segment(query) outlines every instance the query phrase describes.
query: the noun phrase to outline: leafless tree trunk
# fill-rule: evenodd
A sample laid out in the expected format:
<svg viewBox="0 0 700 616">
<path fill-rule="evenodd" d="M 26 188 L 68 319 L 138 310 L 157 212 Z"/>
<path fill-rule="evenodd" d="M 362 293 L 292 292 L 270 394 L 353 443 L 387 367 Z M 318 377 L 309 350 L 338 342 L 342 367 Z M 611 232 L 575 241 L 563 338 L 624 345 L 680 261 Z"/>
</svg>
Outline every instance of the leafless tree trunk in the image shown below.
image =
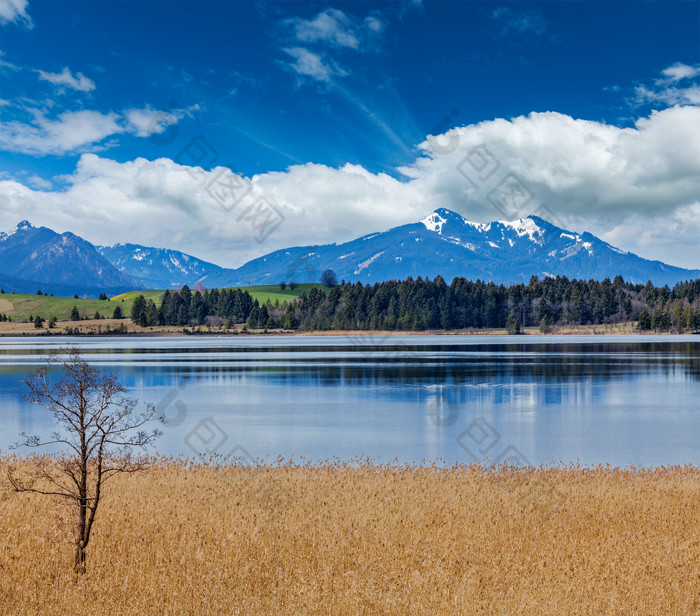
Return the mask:
<svg viewBox="0 0 700 616">
<path fill-rule="evenodd" d="M 20 476 L 12 466 L 8 472 L 8 479 L 15 492 L 30 492 L 67 499 L 76 511 L 74 567 L 77 574 L 86 572 L 86 553 L 105 482 L 116 474 L 138 472 L 148 467 L 148 460 L 142 455 L 133 458 L 133 450 L 148 447 L 161 433 L 156 429 L 149 432 L 143 429 L 147 422 L 164 419 L 157 416 L 154 405 L 147 405 L 144 411 L 137 412 L 137 401 L 126 398 L 127 388 L 118 382 L 115 374 L 105 375 L 84 361 L 80 349 L 74 347 L 50 355 L 45 366 L 37 370 L 25 382 L 29 390 L 26 399 L 47 408 L 54 416 L 61 429 L 55 432 L 47 440 L 24 434 L 16 446 L 33 448 L 52 445 L 64 447 L 63 455 L 37 458 L 33 469 Z M 62 365 L 63 378 L 54 384 L 50 383 L 49 374 L 52 365 Z"/>
</svg>

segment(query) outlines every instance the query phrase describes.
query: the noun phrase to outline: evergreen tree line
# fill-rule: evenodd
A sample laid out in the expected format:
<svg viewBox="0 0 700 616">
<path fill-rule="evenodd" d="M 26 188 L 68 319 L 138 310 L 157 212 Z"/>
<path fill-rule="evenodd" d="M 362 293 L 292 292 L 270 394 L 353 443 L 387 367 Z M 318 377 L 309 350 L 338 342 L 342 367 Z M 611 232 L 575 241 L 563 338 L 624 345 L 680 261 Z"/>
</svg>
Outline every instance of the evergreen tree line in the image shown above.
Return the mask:
<svg viewBox="0 0 700 616">
<path fill-rule="evenodd" d="M 640 330 L 683 331 L 700 331 L 700 279 L 671 287 L 625 283 L 621 276 L 601 281 L 569 279 L 565 277 L 539 279 L 533 276 L 528 284 L 505 285 L 455 278 L 449 286 L 440 275 L 433 280 L 418 278 L 364 285 L 360 283 L 343 283 L 326 289 L 314 288 L 285 304 L 260 303 L 241 289 L 192 291 L 186 286 L 179 291 L 166 291 L 160 306 L 140 295 L 132 306 L 132 321 L 142 326 L 163 325 L 189 326 L 198 325 L 232 326 L 243 323 L 252 328 L 281 328 L 295 330 L 403 330 L 418 331 L 430 329 L 506 328 L 510 331 L 519 331 L 520 327 L 537 326 L 544 330 L 552 326 L 610 324 L 629 321 L 639 321 Z"/>
<path fill-rule="evenodd" d="M 89 318 L 88 317 L 84 308 L 81 316 L 81 312 L 75 304 L 71 310 L 69 317 L 71 321 L 78 321 Z M 113 319 L 120 319 L 124 318 L 124 316 L 121 308 L 118 304 L 114 310 L 112 316 Z M 107 318 L 103 315 L 97 310 L 92 318 L 96 320 Z"/>
<path fill-rule="evenodd" d="M 141 295 L 132 303 L 131 317 L 133 322 L 143 327 L 158 325 L 174 325 L 178 326 L 201 325 L 231 326 L 244 323 L 253 328 L 277 327 L 278 323 L 269 317 L 272 305 L 260 305 L 258 301 L 253 299 L 248 292 L 237 289 L 217 289 L 192 292 L 186 284 L 180 291 L 165 291 L 160 306 L 156 305 L 152 298 L 147 300 Z M 279 313 L 279 302 L 277 306 Z"/>
</svg>

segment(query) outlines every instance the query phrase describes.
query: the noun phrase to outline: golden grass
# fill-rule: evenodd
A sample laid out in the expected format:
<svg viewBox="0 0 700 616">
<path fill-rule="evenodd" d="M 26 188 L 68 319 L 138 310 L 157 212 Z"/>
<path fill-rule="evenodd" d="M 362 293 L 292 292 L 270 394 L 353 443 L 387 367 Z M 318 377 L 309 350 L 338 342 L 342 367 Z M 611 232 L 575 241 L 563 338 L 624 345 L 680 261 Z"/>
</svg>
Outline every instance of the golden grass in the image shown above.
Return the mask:
<svg viewBox="0 0 700 616">
<path fill-rule="evenodd" d="M 700 614 L 700 469 L 692 467 L 646 470 L 599 468 L 540 469 L 530 473 L 506 469 L 495 472 L 477 466 L 442 470 L 432 467 L 391 468 L 368 465 L 286 466 L 256 470 L 160 460 L 147 474 L 119 476 L 108 488 L 88 552 L 88 574 L 77 580 L 71 572 L 72 552 L 56 523 L 57 503 L 41 496 L 4 494 L 0 507 L 0 612 L 4 615 L 66 615 L 403 614 L 669 614 Z M 3 476 L 10 458 L 0 459 Z"/>
<path fill-rule="evenodd" d="M 49 334 L 54 335 L 65 335 L 67 327 L 72 330 L 79 329 L 81 334 L 103 335 L 108 326 L 112 331 L 123 324 L 128 330 L 127 334 L 144 334 L 171 335 L 182 332 L 183 327 L 171 326 L 141 327 L 135 324 L 129 319 L 89 319 L 78 321 L 64 320 L 58 321 L 53 329 L 49 329 L 45 323 L 41 329 L 34 328 L 33 323 L 13 322 L 0 322 L 0 336 L 14 336 L 27 335 L 32 336 Z"/>
</svg>

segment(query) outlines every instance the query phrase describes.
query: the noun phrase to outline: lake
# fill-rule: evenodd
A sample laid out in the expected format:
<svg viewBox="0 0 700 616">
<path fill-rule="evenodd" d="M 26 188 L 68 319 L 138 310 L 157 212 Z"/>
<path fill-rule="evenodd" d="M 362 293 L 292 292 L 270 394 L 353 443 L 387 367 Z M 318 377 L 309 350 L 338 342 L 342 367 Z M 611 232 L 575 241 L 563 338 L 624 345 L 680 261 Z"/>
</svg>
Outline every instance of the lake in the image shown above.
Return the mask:
<svg viewBox="0 0 700 616">
<path fill-rule="evenodd" d="M 700 336 L 366 336 L 259 336 L 159 338 L 7 338 L 0 340 L 0 448 L 5 452 L 21 432 L 48 435 L 53 428 L 48 410 L 25 402 L 23 379 L 41 364 L 51 350 L 72 343 L 84 349 L 86 359 L 103 370 L 116 372 L 135 398 L 158 405 L 167 420 L 157 447 L 159 453 L 190 456 L 216 453 L 249 459 L 302 458 L 316 462 L 335 458 L 349 460 L 362 455 L 380 462 L 436 462 L 444 464 L 474 460 L 525 464 L 566 463 L 658 466 L 700 462 Z"/>
</svg>

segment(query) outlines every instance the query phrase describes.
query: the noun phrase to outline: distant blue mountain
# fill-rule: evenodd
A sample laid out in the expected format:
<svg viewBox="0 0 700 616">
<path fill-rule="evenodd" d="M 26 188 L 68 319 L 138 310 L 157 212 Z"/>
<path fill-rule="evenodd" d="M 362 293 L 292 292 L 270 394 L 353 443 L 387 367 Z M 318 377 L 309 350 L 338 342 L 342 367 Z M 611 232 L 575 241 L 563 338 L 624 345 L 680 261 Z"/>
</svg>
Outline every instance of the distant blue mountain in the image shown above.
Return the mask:
<svg viewBox="0 0 700 616">
<path fill-rule="evenodd" d="M 144 288 L 139 282 L 120 272 L 107 260 L 98 253 L 93 245 L 72 233 L 59 234 L 45 227 L 34 227 L 27 221 L 22 221 L 12 231 L 0 234 L 0 284 L 6 292 L 35 293 L 39 288 L 42 292 L 63 295 L 82 295 L 95 296 L 101 293 L 116 294 L 135 288 Z"/>
<path fill-rule="evenodd" d="M 418 222 L 367 235 L 346 243 L 297 247 L 279 250 L 255 259 L 236 269 L 227 269 L 174 250 L 126 244 L 95 248 L 92 244 L 70 233 L 58 234 L 46 228 L 36 228 L 24 220 L 10 233 L 0 233 L 0 284 L 7 290 L 33 293 L 37 289 L 54 294 L 114 294 L 133 289 L 165 289 L 200 283 L 207 288 L 298 282 L 317 282 L 325 269 L 333 268 L 339 280 L 373 283 L 391 279 L 442 276 L 448 283 L 455 277 L 509 284 L 528 281 L 533 275 L 541 277 L 562 275 L 570 278 L 602 280 L 620 275 L 628 282 L 665 285 L 700 277 L 700 270 L 688 270 L 645 259 L 614 247 L 589 233 L 578 233 L 559 228 L 540 218 L 532 216 L 511 222 L 472 223 L 453 211 L 441 208 Z"/>
<path fill-rule="evenodd" d="M 253 260 L 233 271 L 218 272 L 201 279 L 206 286 L 273 284 L 283 281 L 309 282 L 318 280 L 323 270 L 331 267 L 340 279 L 369 283 L 419 276 L 433 278 L 440 274 L 448 283 L 456 276 L 505 284 L 527 282 L 534 275 L 541 277 L 562 275 L 571 278 L 600 280 L 621 275 L 627 281 L 638 283 L 670 284 L 700 277 L 700 270 L 688 270 L 645 259 L 614 247 L 589 233 L 581 234 L 559 228 L 534 215 L 512 222 L 472 223 L 453 211 L 440 208 L 419 222 L 368 235 L 346 243 L 291 248 L 277 251 Z"/>
<path fill-rule="evenodd" d="M 121 272 L 137 280 L 146 288 L 157 289 L 178 288 L 186 284 L 191 286 L 200 280 L 208 276 L 221 276 L 223 272 L 231 271 L 178 251 L 161 248 L 151 248 L 133 244 L 120 244 L 110 246 L 98 246 L 96 250 Z"/>
</svg>

